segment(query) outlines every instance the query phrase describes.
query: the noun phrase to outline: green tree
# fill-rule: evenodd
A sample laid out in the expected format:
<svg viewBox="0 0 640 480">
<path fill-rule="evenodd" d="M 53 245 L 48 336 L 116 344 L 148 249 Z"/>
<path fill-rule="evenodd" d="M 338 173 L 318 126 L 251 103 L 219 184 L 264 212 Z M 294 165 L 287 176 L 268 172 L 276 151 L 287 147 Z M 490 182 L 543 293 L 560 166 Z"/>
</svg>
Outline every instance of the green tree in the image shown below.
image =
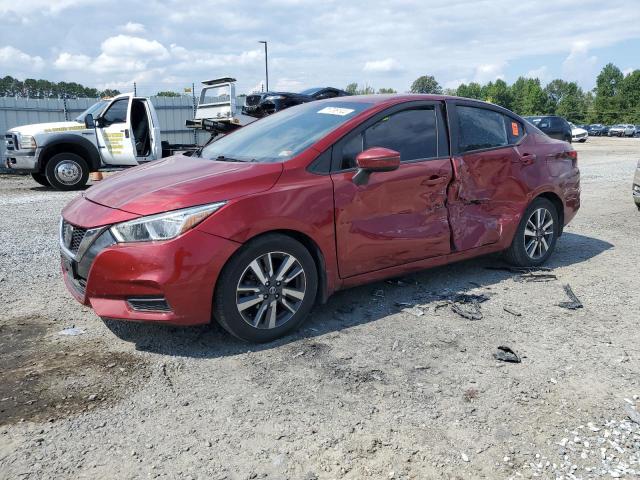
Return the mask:
<svg viewBox="0 0 640 480">
<path fill-rule="evenodd" d="M 547 95 L 547 109 L 549 113 L 556 114 L 574 122 L 583 122 L 587 120 L 587 99 L 585 94 L 576 82 L 568 82 L 561 79 L 555 79 L 548 84 L 545 88 Z"/>
<path fill-rule="evenodd" d="M 178 93 L 173 91 L 161 91 L 156 93 L 156 96 L 165 97 L 179 97 L 182 95 Z"/>
<path fill-rule="evenodd" d="M 625 76 L 620 87 L 620 94 L 623 113 L 623 121 L 636 124 L 640 124 L 640 70 L 635 70 L 626 76 Z"/>
<path fill-rule="evenodd" d="M 356 95 L 358 90 L 358 84 L 354 82 L 352 83 L 350 83 L 346 86 L 345 91 L 351 95 Z"/>
<path fill-rule="evenodd" d="M 101 97 L 113 97 L 119 95 L 121 92 L 119 90 L 111 89 L 106 89 L 102 91 L 100 91 L 98 96 Z"/>
<path fill-rule="evenodd" d="M 394 94 L 398 92 L 392 88 L 381 88 L 379 89 L 378 90 L 378 94 Z"/>
<path fill-rule="evenodd" d="M 622 108 L 623 102 L 621 96 L 621 90 L 624 79 L 624 77 L 620 69 L 610 62 L 601 71 L 596 80 L 595 96 L 593 109 L 595 118 L 600 122 L 608 124 L 618 122 L 623 115 Z"/>
<path fill-rule="evenodd" d="M 513 99 L 513 111 L 521 115 L 537 115 L 545 113 L 547 104 L 547 96 L 541 86 L 539 79 L 535 79 L 519 77 L 511 87 L 511 91 Z"/>
<path fill-rule="evenodd" d="M 456 95 L 460 97 L 470 98 L 479 100 L 483 99 L 482 93 L 482 89 L 481 85 L 475 82 L 472 82 L 468 84 L 464 84 L 459 85 L 456 91 Z"/>
<path fill-rule="evenodd" d="M 442 94 L 442 88 L 433 76 L 427 75 L 423 75 L 416 79 L 412 84 L 410 89 L 411 93 L 430 94 Z"/>
<path fill-rule="evenodd" d="M 511 90 L 504 80 L 498 79 L 494 82 L 490 82 L 486 85 L 486 89 L 484 93 L 485 97 L 485 100 L 508 109 L 512 109 L 513 97 Z"/>
</svg>

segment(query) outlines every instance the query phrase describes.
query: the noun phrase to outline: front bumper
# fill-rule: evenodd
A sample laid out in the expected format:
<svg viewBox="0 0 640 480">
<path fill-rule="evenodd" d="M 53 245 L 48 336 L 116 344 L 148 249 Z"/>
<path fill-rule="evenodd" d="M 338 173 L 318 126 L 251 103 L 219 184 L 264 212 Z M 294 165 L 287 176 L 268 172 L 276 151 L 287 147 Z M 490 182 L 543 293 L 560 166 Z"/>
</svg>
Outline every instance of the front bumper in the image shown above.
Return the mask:
<svg viewBox="0 0 640 480">
<path fill-rule="evenodd" d="M 212 303 L 214 288 L 221 269 L 240 244 L 194 229 L 172 240 L 159 242 L 146 242 L 122 244 L 115 244 L 107 228 L 103 228 L 95 238 L 91 246 L 84 245 L 85 253 L 79 258 L 69 258 L 73 254 L 61 244 L 61 264 L 65 285 L 76 300 L 85 305 L 91 306 L 99 317 L 127 320 L 157 322 L 183 326 L 210 323 L 212 316 Z M 167 308 L 153 308 L 159 298 Z M 140 307 L 141 300 L 148 302 L 144 308 Z M 66 222 L 73 223 L 73 218 L 66 218 Z"/>
<path fill-rule="evenodd" d="M 634 201 L 635 201 L 636 205 L 640 206 L 640 170 L 636 175 L 638 183 L 634 183 L 632 192 Z"/>
<path fill-rule="evenodd" d="M 3 164 L 8 169 L 14 170 L 35 172 L 37 170 L 38 160 L 40 149 L 33 151 L 5 151 L 5 154 Z"/>
</svg>

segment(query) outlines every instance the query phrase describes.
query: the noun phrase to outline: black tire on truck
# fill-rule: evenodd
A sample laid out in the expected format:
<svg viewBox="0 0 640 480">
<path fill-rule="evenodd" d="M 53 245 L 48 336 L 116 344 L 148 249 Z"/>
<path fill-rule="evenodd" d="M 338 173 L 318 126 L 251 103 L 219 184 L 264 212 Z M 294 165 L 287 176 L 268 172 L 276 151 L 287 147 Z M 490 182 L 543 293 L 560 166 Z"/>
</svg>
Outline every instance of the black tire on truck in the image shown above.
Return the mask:
<svg viewBox="0 0 640 480">
<path fill-rule="evenodd" d="M 45 170 L 46 178 L 52 187 L 56 189 L 65 191 L 81 189 L 86 185 L 89 175 L 89 166 L 85 159 L 76 154 L 64 152 L 55 155 L 47 162 Z"/>
<path fill-rule="evenodd" d="M 32 173 L 31 175 L 34 180 L 39 184 L 46 187 L 50 187 L 51 186 L 48 180 L 47 179 L 45 174 L 39 173 Z"/>
</svg>

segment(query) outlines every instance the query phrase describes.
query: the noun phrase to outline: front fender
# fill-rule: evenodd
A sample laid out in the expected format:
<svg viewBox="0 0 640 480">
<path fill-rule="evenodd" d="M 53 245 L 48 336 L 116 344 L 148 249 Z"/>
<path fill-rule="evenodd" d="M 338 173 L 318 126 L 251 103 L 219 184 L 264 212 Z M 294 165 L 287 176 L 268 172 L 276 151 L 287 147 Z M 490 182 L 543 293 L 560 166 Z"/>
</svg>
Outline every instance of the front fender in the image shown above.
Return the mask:
<svg viewBox="0 0 640 480">
<path fill-rule="evenodd" d="M 101 161 L 99 151 L 95 144 L 90 140 L 80 134 L 63 133 L 43 136 L 39 144 L 40 153 L 38 156 L 38 169 L 44 168 L 43 161 L 49 158 L 53 154 L 64 150 L 65 145 L 69 146 L 72 152 L 81 154 L 89 164 L 91 170 L 98 170 L 101 165 Z"/>
</svg>

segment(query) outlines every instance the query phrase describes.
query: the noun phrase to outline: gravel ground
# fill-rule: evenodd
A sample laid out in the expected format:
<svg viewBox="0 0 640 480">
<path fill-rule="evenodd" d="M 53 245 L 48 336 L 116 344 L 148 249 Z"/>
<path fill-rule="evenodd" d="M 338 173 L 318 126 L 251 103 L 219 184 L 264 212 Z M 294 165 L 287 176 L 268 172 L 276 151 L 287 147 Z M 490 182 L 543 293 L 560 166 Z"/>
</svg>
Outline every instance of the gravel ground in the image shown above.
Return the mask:
<svg viewBox="0 0 640 480">
<path fill-rule="evenodd" d="M 640 139 L 595 138 L 577 146 L 583 182 L 583 207 L 563 236 L 548 266 L 557 279 L 527 278 L 516 273 L 485 268 L 502 264 L 495 255 L 338 293 L 327 304 L 316 308 L 301 332 L 274 343 L 257 346 L 237 342 L 216 326 L 182 329 L 135 324 L 106 324 L 71 298 L 60 281 L 56 233 L 59 211 L 76 194 L 55 192 L 36 186 L 29 177 L 0 175 L 0 478 L 336 479 L 389 478 L 640 478 L 640 425 L 630 419 L 640 407 L 640 275 L 640 216 L 631 199 L 631 180 L 640 152 Z M 483 319 L 473 322 L 455 314 L 441 296 L 461 292 L 489 296 L 481 305 Z M 523 358 L 520 364 L 498 362 L 492 357 L 498 345 L 508 345 Z M 585 307 L 575 310 L 559 308 L 568 283 Z M 60 336 L 60 330 L 76 326 L 82 335 Z"/>
</svg>

